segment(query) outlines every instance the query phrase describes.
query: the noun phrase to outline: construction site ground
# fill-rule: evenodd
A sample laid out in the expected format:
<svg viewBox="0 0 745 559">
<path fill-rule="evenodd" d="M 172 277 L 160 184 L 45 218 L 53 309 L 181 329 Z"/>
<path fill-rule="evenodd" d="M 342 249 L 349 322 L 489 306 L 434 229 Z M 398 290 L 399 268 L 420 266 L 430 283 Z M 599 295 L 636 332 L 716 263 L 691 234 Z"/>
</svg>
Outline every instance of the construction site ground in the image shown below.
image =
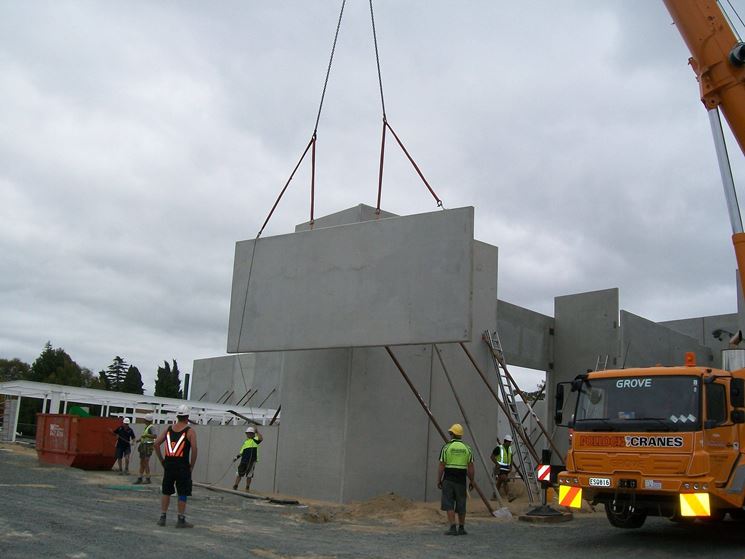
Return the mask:
<svg viewBox="0 0 745 559">
<path fill-rule="evenodd" d="M 477 499 L 470 502 L 474 511 L 467 521 L 468 536 L 450 537 L 443 535 L 447 522 L 435 503 L 414 503 L 394 495 L 383 495 L 365 502 L 343 506 L 302 500 L 302 506 L 285 506 L 196 486 L 188 505 L 188 519 L 196 525 L 193 529 L 175 531 L 175 498 L 166 528 L 155 525 L 159 514 L 159 483 L 143 487 L 131 485 L 132 479 L 110 472 L 92 472 L 40 464 L 32 447 L 0 444 L 0 555 L 3 559 L 40 557 L 83 558 L 119 558 L 129 556 L 195 558 L 214 557 L 301 558 L 399 558 L 482 557 L 623 558 L 640 555 L 646 558 L 745 558 L 745 523 L 726 522 L 717 524 L 675 524 L 666 519 L 650 518 L 642 529 L 626 531 L 610 527 L 603 513 L 589 511 L 576 514 L 573 521 L 559 524 L 541 525 L 491 518 Z M 509 504 L 515 513 L 523 512 L 528 504 L 523 499 Z"/>
</svg>

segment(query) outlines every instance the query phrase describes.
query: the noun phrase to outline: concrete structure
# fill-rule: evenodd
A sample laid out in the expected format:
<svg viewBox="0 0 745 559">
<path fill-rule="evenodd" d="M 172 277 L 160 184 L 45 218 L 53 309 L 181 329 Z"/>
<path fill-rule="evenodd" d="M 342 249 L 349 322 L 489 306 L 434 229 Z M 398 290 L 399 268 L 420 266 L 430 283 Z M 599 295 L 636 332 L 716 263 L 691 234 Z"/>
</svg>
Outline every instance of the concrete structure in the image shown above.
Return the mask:
<svg viewBox="0 0 745 559">
<path fill-rule="evenodd" d="M 239 404 L 250 409 L 257 408 L 278 408 L 280 400 L 280 375 L 283 353 L 256 353 L 225 356 L 221 357 L 195 360 L 193 363 L 191 400 L 207 402 L 218 402 L 224 404 Z"/>
<path fill-rule="evenodd" d="M 346 502 L 393 491 L 411 499 L 438 500 L 436 485 L 437 458 L 442 442 L 383 347 L 377 345 L 386 339 L 416 387 L 444 428 L 462 419 L 432 343 L 415 343 L 414 332 L 442 339 L 442 330 L 398 323 L 402 316 L 381 314 L 371 323 L 367 317 L 359 317 L 365 328 L 350 333 L 337 331 L 352 318 L 335 324 L 333 314 L 345 313 L 347 304 L 358 314 L 365 314 L 356 301 L 327 299 L 323 324 L 310 337 L 282 339 L 283 316 L 264 316 L 257 306 L 244 316 L 244 330 L 252 319 L 273 322 L 271 336 L 253 344 L 253 349 L 295 349 L 312 345 L 338 348 L 223 357 L 194 362 L 193 398 L 240 392 L 256 387 L 265 390 L 279 379 L 278 404 L 282 406 L 282 422 L 277 432 L 275 462 L 267 452 L 260 468 L 271 471 L 272 489 L 280 493 Z M 699 363 L 717 365 L 722 342 L 711 335 L 716 330 L 733 331 L 737 315 L 723 315 L 655 323 L 620 309 L 618 288 L 556 297 L 553 318 L 497 299 L 497 247 L 476 241 L 460 242 L 447 248 L 448 260 L 471 263 L 470 311 L 468 345 L 482 370 L 495 382 L 493 365 L 480 333 L 498 327 L 508 364 L 547 372 L 548 398 L 538 406 L 552 432 L 553 386 L 606 362 L 609 368 L 681 363 L 685 351 L 696 351 Z M 497 407 L 457 343 L 437 343 L 449 371 L 471 417 L 477 442 L 488 455 L 498 435 L 507 433 L 507 422 L 498 416 Z M 318 219 L 310 232 L 308 223 L 296 226 L 308 238 L 341 236 L 344 231 L 355 231 L 354 242 L 367 251 L 373 250 L 364 230 L 395 244 L 411 233 L 410 223 L 429 231 L 429 220 L 442 219 L 443 212 L 402 219 L 379 219 L 368 206 L 359 206 Z M 407 263 L 406 275 L 377 293 L 365 285 L 366 305 L 385 304 L 402 290 L 409 304 L 450 308 L 449 300 L 413 298 L 411 291 L 426 279 L 428 291 L 432 284 L 426 258 Z M 272 284 L 274 298 L 283 298 L 302 282 L 289 276 Z M 246 350 L 236 333 L 236 313 L 231 316 L 231 347 Z M 318 267 L 312 280 L 317 290 L 326 283 L 327 267 Z M 455 286 L 457 305 L 462 309 L 463 269 L 459 269 Z M 566 430 L 555 429 L 554 442 L 566 449 Z M 477 462 L 477 481 L 488 488 L 487 474 Z M 245 266 L 234 281 L 234 304 L 241 278 L 246 280 Z M 382 269 L 387 282 L 394 273 L 387 262 Z M 213 464 L 207 477 L 212 479 L 219 464 Z M 361 276 L 351 274 L 349 281 L 358 282 Z M 423 320 L 432 320 L 433 315 L 428 309 Z M 222 436 L 226 431 L 214 431 L 211 437 Z M 384 231 L 387 226 L 395 227 L 395 233 Z M 341 289 L 336 278 L 333 291 Z M 468 252 L 465 259 L 456 250 Z"/>
<path fill-rule="evenodd" d="M 471 307 L 473 263 L 473 208 L 462 208 L 404 217 L 390 217 L 353 224 L 319 227 L 312 230 L 240 242 L 236 246 L 228 336 L 228 352 L 271 351 L 469 341 L 471 337 Z"/>
</svg>

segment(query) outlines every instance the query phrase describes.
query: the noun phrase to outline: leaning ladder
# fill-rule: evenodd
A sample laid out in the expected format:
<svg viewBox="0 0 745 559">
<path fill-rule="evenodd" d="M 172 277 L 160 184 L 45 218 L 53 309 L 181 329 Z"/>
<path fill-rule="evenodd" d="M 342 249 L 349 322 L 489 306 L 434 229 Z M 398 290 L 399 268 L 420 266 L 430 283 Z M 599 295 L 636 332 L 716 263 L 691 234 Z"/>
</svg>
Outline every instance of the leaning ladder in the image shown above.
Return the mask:
<svg viewBox="0 0 745 559">
<path fill-rule="evenodd" d="M 509 421 L 514 445 L 520 460 L 519 472 L 525 483 L 528 497 L 531 504 L 536 503 L 540 494 L 540 490 L 536 476 L 536 466 L 528 446 L 530 440 L 522 422 L 517 406 L 513 389 L 508 374 L 498 333 L 488 331 L 484 332 L 483 338 L 489 348 L 497 375 L 498 385 L 503 402 L 512 417 Z"/>
</svg>

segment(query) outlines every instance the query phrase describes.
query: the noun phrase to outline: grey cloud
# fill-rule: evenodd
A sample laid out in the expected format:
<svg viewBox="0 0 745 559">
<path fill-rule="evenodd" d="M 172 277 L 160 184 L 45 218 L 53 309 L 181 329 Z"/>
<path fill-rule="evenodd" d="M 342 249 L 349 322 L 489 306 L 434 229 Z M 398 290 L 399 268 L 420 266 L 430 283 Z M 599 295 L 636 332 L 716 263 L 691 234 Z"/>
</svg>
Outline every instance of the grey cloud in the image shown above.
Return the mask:
<svg viewBox="0 0 745 559">
<path fill-rule="evenodd" d="M 0 259 L 0 355 L 33 359 L 47 339 L 66 348 L 81 364 L 98 371 L 118 353 L 138 365 L 150 382 L 160 361 L 176 357 L 187 371 L 193 359 L 224 353 L 234 241 L 254 236 L 311 135 L 337 15 L 338 2 L 234 3 L 87 2 L 7 3 L 0 7 Z M 375 4 L 388 118 L 448 207 L 476 205 L 477 237 L 500 247 L 500 298 L 551 314 L 555 295 L 619 285 L 624 308 L 656 320 L 734 311 L 734 262 L 709 130 L 682 42 L 660 2 L 397 2 L 381 0 Z M 367 5 L 349 1 L 319 130 L 316 215 L 375 200 L 381 116 Z M 434 210 L 434 201 L 389 138 L 383 197 L 385 209 L 403 214 Z M 302 167 L 265 234 L 284 233 L 308 218 L 309 168 Z M 732 144 L 738 179 L 745 175 L 741 157 Z"/>
</svg>

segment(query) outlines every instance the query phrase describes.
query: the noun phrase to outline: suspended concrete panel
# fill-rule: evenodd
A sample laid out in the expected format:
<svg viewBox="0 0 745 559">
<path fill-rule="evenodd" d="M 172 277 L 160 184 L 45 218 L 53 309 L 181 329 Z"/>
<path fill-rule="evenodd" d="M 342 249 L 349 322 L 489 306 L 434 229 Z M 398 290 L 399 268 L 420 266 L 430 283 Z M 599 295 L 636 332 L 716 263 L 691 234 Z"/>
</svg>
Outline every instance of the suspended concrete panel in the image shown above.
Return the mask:
<svg viewBox="0 0 745 559">
<path fill-rule="evenodd" d="M 228 353 L 376 346 L 468 341 L 472 338 L 473 208 L 468 207 L 409 216 L 388 218 L 240 242 L 236 246 L 228 335 Z"/>
</svg>

